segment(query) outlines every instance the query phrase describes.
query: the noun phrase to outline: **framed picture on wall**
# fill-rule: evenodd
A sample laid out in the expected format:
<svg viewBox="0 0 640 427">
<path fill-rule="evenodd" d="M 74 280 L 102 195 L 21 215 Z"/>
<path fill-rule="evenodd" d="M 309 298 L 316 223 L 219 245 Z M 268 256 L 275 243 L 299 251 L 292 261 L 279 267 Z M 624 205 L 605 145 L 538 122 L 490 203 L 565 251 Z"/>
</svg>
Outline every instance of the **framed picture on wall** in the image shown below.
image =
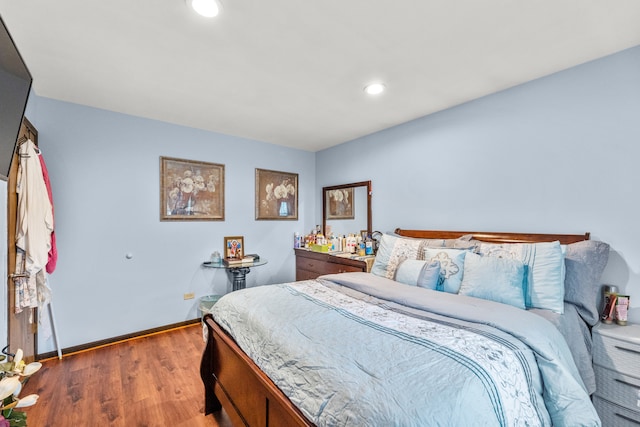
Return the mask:
<svg viewBox="0 0 640 427">
<path fill-rule="evenodd" d="M 298 220 L 298 174 L 285 172 L 261 169 L 256 169 L 255 178 L 255 202 L 256 220 Z"/>
<path fill-rule="evenodd" d="M 353 186 L 348 188 L 337 189 L 331 190 L 327 190 L 326 199 L 326 211 L 325 215 L 327 220 L 353 219 L 355 218 L 354 211 L 354 190 Z"/>
<path fill-rule="evenodd" d="M 242 259 L 244 255 L 244 241 L 242 236 L 231 236 L 227 237 L 224 237 L 224 255 L 226 259 L 232 259 L 237 258 Z"/>
<path fill-rule="evenodd" d="M 196 220 L 223 221 L 225 212 L 224 199 L 225 166 L 220 164 L 166 157 L 160 157 L 160 221 Z"/>
</svg>

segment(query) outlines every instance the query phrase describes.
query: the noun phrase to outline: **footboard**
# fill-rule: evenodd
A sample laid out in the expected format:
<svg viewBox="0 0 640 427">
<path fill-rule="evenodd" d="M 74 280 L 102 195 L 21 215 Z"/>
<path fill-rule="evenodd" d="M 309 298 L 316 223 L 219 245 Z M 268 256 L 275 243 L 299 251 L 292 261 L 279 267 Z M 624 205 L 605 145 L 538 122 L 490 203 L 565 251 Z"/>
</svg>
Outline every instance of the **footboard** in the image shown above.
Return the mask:
<svg viewBox="0 0 640 427">
<path fill-rule="evenodd" d="M 235 426 L 313 426 L 306 418 L 258 367 L 220 327 L 213 319 L 212 315 L 208 314 L 203 318 L 209 333 L 201 364 L 201 376 L 205 389 L 205 414 L 209 414 L 223 407 Z"/>
</svg>

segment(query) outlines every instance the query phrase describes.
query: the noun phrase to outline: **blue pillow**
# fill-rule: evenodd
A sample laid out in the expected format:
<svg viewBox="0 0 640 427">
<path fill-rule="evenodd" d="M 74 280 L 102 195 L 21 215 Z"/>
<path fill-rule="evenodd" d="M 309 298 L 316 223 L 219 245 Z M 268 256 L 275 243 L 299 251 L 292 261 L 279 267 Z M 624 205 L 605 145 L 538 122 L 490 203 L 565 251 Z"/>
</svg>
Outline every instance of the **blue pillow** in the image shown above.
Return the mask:
<svg viewBox="0 0 640 427">
<path fill-rule="evenodd" d="M 521 261 L 509 258 L 484 257 L 471 253 L 466 255 L 464 266 L 464 273 L 459 292 L 461 294 L 508 304 L 522 309 L 526 308 L 525 303 L 523 285 L 526 268 Z"/>
<path fill-rule="evenodd" d="M 463 271 L 465 256 L 469 251 L 455 249 L 439 248 L 427 248 L 425 251 L 425 257 L 427 261 L 438 261 L 440 264 L 440 280 L 436 290 L 444 291 L 450 293 L 458 293 L 463 276 Z"/>
<path fill-rule="evenodd" d="M 525 304 L 527 308 L 536 308 L 547 309 L 562 314 L 564 310 L 564 291 L 565 271 L 564 252 L 559 242 L 552 242 L 534 243 L 492 244 L 484 243 L 480 244 L 480 254 L 485 256 L 516 259 L 522 262 L 527 268 L 524 281 L 525 297 Z"/>
<path fill-rule="evenodd" d="M 595 326 L 599 319 L 599 311 L 597 303 L 597 299 L 600 290 L 602 273 L 608 261 L 610 248 L 607 243 L 591 240 L 569 244 L 566 248 L 565 263 L 566 271 L 564 300 L 576 306 L 581 317 L 591 326 Z"/>
<path fill-rule="evenodd" d="M 396 270 L 394 280 L 404 284 L 426 288 L 435 290 L 439 281 L 440 273 L 440 263 L 436 261 L 431 262 L 423 260 L 406 260 L 401 262 Z"/>
</svg>

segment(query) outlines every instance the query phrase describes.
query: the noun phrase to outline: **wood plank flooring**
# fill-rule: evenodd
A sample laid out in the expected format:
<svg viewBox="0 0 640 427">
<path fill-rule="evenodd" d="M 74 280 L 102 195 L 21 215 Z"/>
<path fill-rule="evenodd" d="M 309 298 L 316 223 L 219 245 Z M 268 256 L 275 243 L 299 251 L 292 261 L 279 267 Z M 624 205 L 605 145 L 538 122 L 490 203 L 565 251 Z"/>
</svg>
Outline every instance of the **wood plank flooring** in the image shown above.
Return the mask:
<svg viewBox="0 0 640 427">
<path fill-rule="evenodd" d="M 43 368 L 27 382 L 21 394 L 25 396 L 32 393 L 41 395 L 36 405 L 26 409 L 28 425 L 32 427 L 89 427 L 93 426 L 130 427 L 182 426 L 187 427 L 230 427 L 231 423 L 224 412 L 204 417 L 204 391 L 199 372 L 201 355 L 204 348 L 200 323 L 65 356 L 60 360 L 56 358 L 43 361 Z"/>
</svg>

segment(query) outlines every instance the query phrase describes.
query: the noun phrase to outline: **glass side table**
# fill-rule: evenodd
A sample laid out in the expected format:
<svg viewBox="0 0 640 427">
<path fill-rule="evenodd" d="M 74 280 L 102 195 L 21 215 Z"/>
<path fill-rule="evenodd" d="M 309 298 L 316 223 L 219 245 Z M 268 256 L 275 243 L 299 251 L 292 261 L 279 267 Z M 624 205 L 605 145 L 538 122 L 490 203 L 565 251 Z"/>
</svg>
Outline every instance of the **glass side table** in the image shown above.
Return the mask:
<svg viewBox="0 0 640 427">
<path fill-rule="evenodd" d="M 226 265 L 221 262 L 215 263 L 207 261 L 202 263 L 202 266 L 206 268 L 215 268 L 224 269 L 231 273 L 233 277 L 232 284 L 232 290 L 234 291 L 246 288 L 246 276 L 250 271 L 250 269 L 256 267 L 264 265 L 268 263 L 268 261 L 264 259 L 260 259 L 259 261 L 254 261 L 253 263 L 249 264 L 234 266 L 236 265 Z"/>
</svg>

